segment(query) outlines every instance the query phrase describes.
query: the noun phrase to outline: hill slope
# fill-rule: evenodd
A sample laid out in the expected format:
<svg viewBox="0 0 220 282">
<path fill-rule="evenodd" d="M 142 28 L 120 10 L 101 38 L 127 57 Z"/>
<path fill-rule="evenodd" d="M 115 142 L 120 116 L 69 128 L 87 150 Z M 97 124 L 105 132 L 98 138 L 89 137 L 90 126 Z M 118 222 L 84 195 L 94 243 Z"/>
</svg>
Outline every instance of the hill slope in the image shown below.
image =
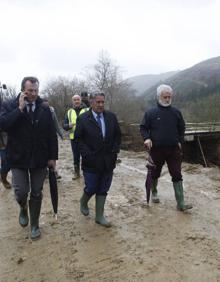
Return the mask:
<svg viewBox="0 0 220 282">
<path fill-rule="evenodd" d="M 220 56 L 219 56 L 199 63 L 187 69 L 182 71 L 171 77 L 165 80 L 164 82 L 172 86 L 176 94 L 175 99 L 175 104 L 182 109 L 186 117 L 191 120 L 198 121 L 203 121 L 220 120 L 220 115 L 218 107 L 220 103 Z M 155 85 L 145 91 L 142 96 L 151 105 L 155 103 L 155 99 L 156 87 L 161 83 L 156 83 Z"/>
<path fill-rule="evenodd" d="M 177 71 L 172 71 L 168 72 L 159 74 L 150 74 L 142 75 L 131 77 L 127 79 L 127 82 L 131 83 L 132 89 L 133 87 L 136 91 L 136 95 L 138 96 L 142 94 L 145 91 L 154 85 L 160 82 L 164 81 L 179 72 Z"/>
</svg>

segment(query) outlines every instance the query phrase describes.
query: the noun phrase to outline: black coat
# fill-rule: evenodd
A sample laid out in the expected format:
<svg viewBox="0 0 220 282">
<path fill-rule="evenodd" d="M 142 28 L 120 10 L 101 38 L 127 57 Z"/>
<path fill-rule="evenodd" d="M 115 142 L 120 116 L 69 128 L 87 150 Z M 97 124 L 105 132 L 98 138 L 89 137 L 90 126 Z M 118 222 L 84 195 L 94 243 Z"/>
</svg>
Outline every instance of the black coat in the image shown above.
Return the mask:
<svg viewBox="0 0 220 282">
<path fill-rule="evenodd" d="M 7 156 L 8 161 L 11 168 L 46 168 L 48 160 L 54 160 L 58 159 L 58 144 L 56 132 L 50 109 L 42 104 L 42 100 L 38 97 L 36 101 L 36 107 L 34 113 L 34 122 L 32 123 L 27 112 L 26 107 L 22 113 L 19 108 L 19 95 L 16 99 L 6 103 L 2 107 L 0 117 L 0 129 L 5 131 L 8 133 Z"/>
<path fill-rule="evenodd" d="M 90 109 L 90 110 L 83 114 L 78 117 L 76 126 L 75 137 L 79 143 L 81 156 L 82 156 L 82 169 L 87 172 L 93 172 L 97 173 L 105 171 L 106 172 L 111 172 L 115 167 L 117 158 L 117 154 L 120 149 L 121 137 L 121 133 L 117 119 L 115 114 L 108 111 L 103 112 L 106 130 L 105 138 L 103 138 L 101 130 Z"/>
<path fill-rule="evenodd" d="M 180 111 L 172 106 L 164 107 L 158 104 L 157 107 L 153 108 L 146 112 L 142 121 L 140 125 L 140 132 L 144 140 L 150 138 L 152 141 L 154 147 L 172 147 L 177 146 L 178 143 L 183 143 L 184 141 L 185 124 L 184 120 Z"/>
</svg>

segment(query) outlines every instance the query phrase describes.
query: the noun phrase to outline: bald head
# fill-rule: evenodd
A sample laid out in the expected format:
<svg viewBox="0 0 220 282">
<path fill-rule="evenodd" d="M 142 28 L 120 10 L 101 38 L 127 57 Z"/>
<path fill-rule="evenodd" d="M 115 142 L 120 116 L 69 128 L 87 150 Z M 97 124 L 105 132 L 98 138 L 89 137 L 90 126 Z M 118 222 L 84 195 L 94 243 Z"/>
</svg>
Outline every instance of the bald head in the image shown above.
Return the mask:
<svg viewBox="0 0 220 282">
<path fill-rule="evenodd" d="M 72 103 L 74 107 L 80 107 L 81 103 L 81 96 L 77 94 L 75 94 L 72 98 Z"/>
</svg>

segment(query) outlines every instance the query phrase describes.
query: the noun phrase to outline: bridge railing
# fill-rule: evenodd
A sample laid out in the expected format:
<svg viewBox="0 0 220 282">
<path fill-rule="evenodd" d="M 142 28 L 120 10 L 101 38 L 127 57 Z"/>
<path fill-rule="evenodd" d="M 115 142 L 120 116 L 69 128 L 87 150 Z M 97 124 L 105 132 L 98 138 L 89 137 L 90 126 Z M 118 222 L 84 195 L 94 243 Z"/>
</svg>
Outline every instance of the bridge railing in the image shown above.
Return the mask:
<svg viewBox="0 0 220 282">
<path fill-rule="evenodd" d="M 187 121 L 186 126 L 186 133 L 190 133 L 205 132 L 215 132 L 220 131 L 220 122 L 209 122 L 193 123 L 188 123 Z"/>
</svg>

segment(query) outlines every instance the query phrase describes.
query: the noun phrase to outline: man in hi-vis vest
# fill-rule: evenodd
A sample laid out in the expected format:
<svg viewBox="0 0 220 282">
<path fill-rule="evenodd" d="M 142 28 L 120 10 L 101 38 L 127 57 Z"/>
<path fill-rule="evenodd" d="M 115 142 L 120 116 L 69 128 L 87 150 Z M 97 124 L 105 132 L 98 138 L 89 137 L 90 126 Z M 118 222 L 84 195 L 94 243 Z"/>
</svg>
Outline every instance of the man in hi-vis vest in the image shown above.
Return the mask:
<svg viewBox="0 0 220 282">
<path fill-rule="evenodd" d="M 78 116 L 88 110 L 82 103 L 81 98 L 79 95 L 74 95 L 72 98 L 72 108 L 69 109 L 66 114 L 64 120 L 63 125 L 63 129 L 67 131 L 69 131 L 69 137 L 71 142 L 71 146 L 73 154 L 74 172 L 73 180 L 74 180 L 80 177 L 80 155 L 79 146 L 77 142 L 74 137 L 74 134 L 76 126 L 76 121 Z"/>
</svg>

